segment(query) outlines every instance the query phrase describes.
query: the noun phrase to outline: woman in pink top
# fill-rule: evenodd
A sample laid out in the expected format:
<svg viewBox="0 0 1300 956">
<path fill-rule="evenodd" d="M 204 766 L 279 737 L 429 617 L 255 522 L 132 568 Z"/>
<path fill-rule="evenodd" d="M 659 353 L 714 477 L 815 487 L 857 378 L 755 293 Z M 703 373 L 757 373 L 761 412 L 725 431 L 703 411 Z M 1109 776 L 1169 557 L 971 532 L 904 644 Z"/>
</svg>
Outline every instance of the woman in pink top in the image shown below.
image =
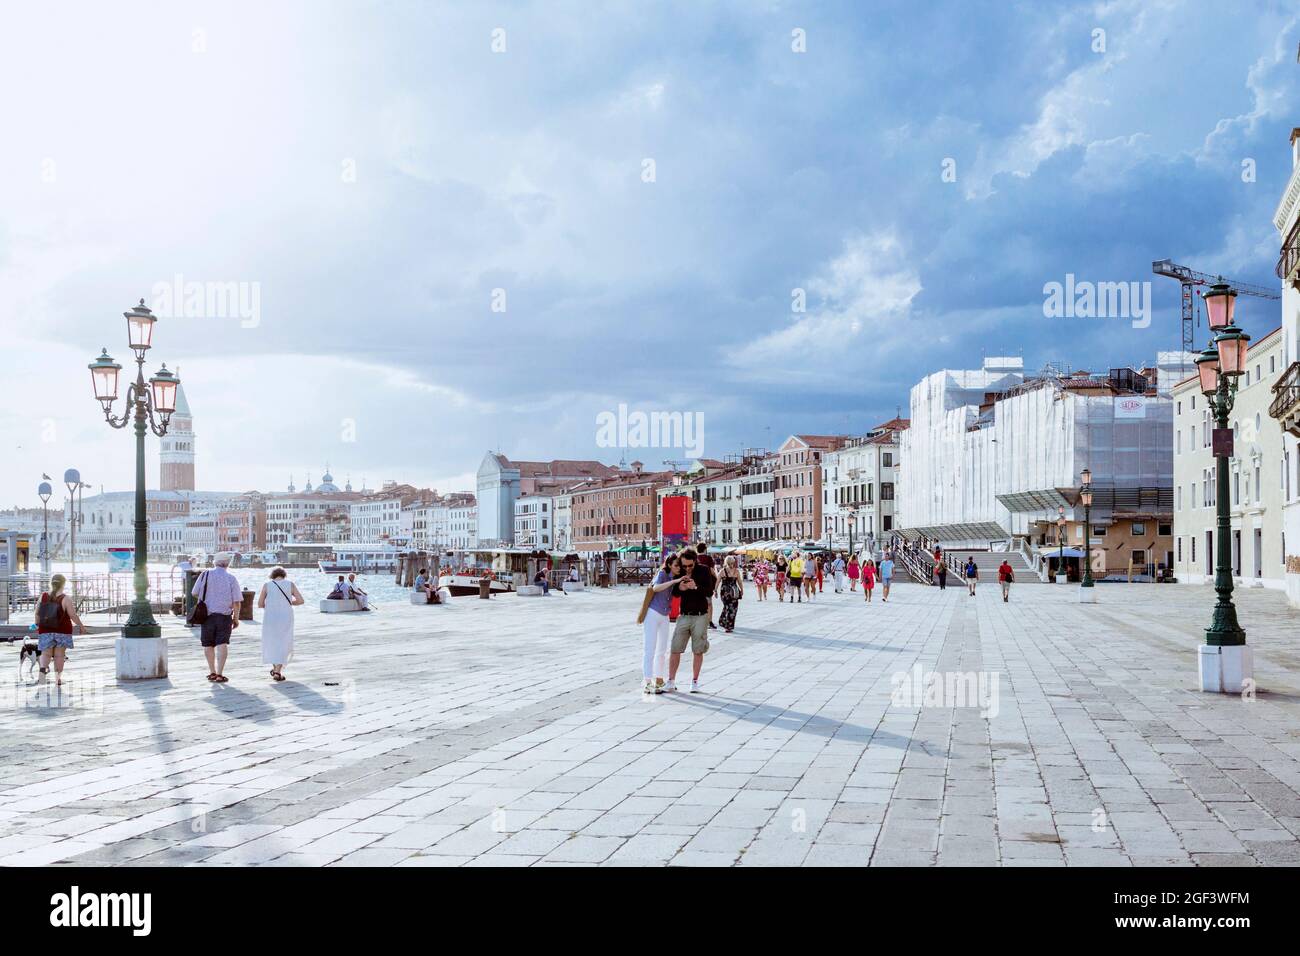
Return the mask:
<svg viewBox="0 0 1300 956">
<path fill-rule="evenodd" d="M 847 574 L 850 581 L 850 591 L 856 591 L 856 585 L 860 575 L 860 566 L 856 556 L 851 556 L 847 565 Z"/>
</svg>

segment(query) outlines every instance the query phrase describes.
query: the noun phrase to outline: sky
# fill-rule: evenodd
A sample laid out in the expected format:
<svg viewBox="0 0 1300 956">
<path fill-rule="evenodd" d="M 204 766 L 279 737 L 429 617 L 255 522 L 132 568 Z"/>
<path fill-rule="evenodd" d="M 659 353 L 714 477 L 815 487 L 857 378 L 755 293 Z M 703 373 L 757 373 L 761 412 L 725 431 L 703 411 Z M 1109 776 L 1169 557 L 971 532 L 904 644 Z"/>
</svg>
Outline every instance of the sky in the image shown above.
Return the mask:
<svg viewBox="0 0 1300 956">
<path fill-rule="evenodd" d="M 790 433 L 860 433 L 906 409 L 910 386 L 936 369 L 978 367 L 983 355 L 1022 355 L 1029 371 L 1054 363 L 1093 370 L 1148 363 L 1180 343 L 1177 283 L 1149 271 L 1162 258 L 1274 288 L 1279 239 L 1270 219 L 1291 173 L 1290 129 L 1300 123 L 1300 14 L 1293 3 L 1134 2 L 1074 3 L 885 2 L 280 2 L 15 4 L 0 35 L 0 88 L 8 134 L 0 158 L 0 311 L 6 393 L 0 405 L 0 506 L 35 506 L 39 477 L 77 466 L 95 491 L 133 488 L 131 438 L 104 423 L 85 366 L 104 349 L 133 371 L 122 312 L 143 298 L 159 315 L 145 375 L 164 363 L 180 372 L 195 419 L 198 486 L 219 491 L 278 490 L 324 471 L 373 487 L 388 479 L 450 491 L 467 487 L 488 449 L 521 459 L 682 460 L 684 449 L 598 445 L 598 416 L 626 408 L 701 416 L 706 456 L 777 445 Z M 1151 283 L 1151 319 L 1045 316 L 1045 284 L 1078 281 Z M 1277 301 L 1240 297 L 1238 315 L 1255 336 L 1282 323 Z M 149 438 L 148 478 L 157 486 L 157 439 Z"/>
</svg>

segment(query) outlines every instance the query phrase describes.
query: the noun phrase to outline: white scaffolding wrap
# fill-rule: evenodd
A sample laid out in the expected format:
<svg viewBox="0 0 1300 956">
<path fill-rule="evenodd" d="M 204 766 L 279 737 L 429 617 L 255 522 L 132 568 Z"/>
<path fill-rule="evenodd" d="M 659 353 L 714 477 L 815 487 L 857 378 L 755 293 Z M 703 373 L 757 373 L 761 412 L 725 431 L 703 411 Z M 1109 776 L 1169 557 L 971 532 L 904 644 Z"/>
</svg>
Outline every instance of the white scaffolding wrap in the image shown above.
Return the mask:
<svg viewBox="0 0 1300 956">
<path fill-rule="evenodd" d="M 1056 521 L 1058 505 L 1075 519 L 1075 494 L 1083 468 L 1091 468 L 1096 493 L 1093 511 L 1094 521 L 1107 522 L 1112 511 L 1170 511 L 1172 482 L 1172 410 L 1169 398 L 1150 394 L 1087 395 L 1065 389 L 1052 377 L 1026 382 L 1016 359 L 987 359 L 982 370 L 935 372 L 910 391 L 911 427 L 901 435 L 898 505 L 900 525 L 954 545 L 974 547 L 1032 532 L 1034 521 Z"/>
</svg>

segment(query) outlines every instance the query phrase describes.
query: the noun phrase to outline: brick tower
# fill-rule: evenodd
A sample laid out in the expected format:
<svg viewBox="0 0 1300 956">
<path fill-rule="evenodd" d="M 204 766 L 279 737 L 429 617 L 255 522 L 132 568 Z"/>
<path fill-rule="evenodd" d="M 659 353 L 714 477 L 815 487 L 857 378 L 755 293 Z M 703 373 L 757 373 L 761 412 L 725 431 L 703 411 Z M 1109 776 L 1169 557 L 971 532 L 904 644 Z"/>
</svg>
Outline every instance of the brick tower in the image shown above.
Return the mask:
<svg viewBox="0 0 1300 956">
<path fill-rule="evenodd" d="M 160 490 L 195 490 L 194 452 L 194 438 L 191 413 L 185 394 L 183 385 L 178 385 L 176 395 L 176 409 L 171 418 L 167 435 L 161 440 L 160 463 Z"/>
</svg>

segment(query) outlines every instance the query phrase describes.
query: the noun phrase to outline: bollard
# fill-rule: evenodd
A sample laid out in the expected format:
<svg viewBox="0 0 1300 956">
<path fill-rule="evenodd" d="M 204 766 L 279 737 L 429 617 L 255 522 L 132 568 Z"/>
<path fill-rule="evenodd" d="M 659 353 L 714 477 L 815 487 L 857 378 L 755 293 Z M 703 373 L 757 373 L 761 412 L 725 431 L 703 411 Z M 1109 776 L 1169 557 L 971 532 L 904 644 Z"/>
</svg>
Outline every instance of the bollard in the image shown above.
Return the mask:
<svg viewBox="0 0 1300 956">
<path fill-rule="evenodd" d="M 192 610 L 197 602 L 197 598 L 193 592 L 193 588 L 199 576 L 200 572 L 193 569 L 184 570 L 183 590 L 184 588 L 184 606 L 183 613 L 186 617 Z"/>
<path fill-rule="evenodd" d="M 253 605 L 255 594 L 252 590 L 242 590 L 242 599 L 239 620 L 244 621 L 253 621 Z"/>
<path fill-rule="evenodd" d="M 479 583 L 479 597 L 482 599 L 489 599 L 491 590 L 491 579 L 480 579 Z"/>
</svg>

